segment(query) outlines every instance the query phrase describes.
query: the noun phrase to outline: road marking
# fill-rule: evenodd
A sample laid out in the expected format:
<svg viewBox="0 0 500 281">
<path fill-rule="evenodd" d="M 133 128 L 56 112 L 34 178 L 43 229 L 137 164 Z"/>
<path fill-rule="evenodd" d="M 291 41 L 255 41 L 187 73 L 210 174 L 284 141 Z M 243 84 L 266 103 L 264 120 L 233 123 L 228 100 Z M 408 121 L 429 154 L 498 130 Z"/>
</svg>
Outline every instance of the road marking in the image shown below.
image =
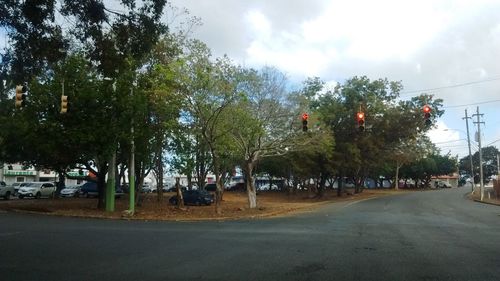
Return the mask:
<svg viewBox="0 0 500 281">
<path fill-rule="evenodd" d="M 378 198 L 380 197 L 370 197 L 372 198 L 368 198 L 352 202 L 349 203 L 342 207 L 343 208 L 345 208 L 358 203 L 361 202 L 362 202 Z"/>
</svg>

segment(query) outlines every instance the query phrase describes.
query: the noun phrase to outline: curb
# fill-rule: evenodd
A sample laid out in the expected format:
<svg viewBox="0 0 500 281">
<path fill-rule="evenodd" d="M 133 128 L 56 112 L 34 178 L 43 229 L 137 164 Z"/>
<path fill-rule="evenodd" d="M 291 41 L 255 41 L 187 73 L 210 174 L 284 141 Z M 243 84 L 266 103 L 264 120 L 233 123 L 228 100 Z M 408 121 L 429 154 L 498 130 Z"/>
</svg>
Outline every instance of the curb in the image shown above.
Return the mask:
<svg viewBox="0 0 500 281">
<path fill-rule="evenodd" d="M 492 202 L 482 201 L 478 199 L 471 199 L 476 202 L 490 205 L 499 206 L 500 206 L 500 203 L 496 203 Z"/>
</svg>

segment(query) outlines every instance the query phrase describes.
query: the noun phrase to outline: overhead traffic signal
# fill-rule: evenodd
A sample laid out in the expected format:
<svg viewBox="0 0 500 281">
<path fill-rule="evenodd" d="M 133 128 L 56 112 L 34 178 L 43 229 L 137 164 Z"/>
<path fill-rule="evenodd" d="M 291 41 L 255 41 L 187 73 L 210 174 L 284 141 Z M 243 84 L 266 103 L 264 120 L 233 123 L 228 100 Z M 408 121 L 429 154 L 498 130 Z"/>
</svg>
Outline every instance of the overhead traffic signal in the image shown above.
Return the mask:
<svg viewBox="0 0 500 281">
<path fill-rule="evenodd" d="M 425 106 L 424 104 L 422 111 L 423 109 L 424 117 L 424 122 L 425 126 L 429 126 L 433 123 L 432 122 L 430 119 L 431 115 L 431 111 L 432 111 L 430 106 L 426 104 Z"/>
<path fill-rule="evenodd" d="M 26 86 L 18 85 L 15 90 L 16 91 L 15 100 L 15 106 L 16 108 L 20 108 L 24 106 L 26 102 L 26 94 L 25 94 L 27 90 Z"/>
<path fill-rule="evenodd" d="M 66 95 L 61 95 L 61 108 L 60 113 L 62 114 L 67 113 L 68 109 L 68 96 Z"/>
<path fill-rule="evenodd" d="M 364 112 L 358 112 L 356 115 L 357 122 L 359 131 L 362 132 L 365 130 L 365 116 Z"/>
<path fill-rule="evenodd" d="M 303 113 L 302 116 L 302 126 L 303 132 L 307 132 L 308 130 L 308 121 L 309 115 L 307 113 Z"/>
</svg>

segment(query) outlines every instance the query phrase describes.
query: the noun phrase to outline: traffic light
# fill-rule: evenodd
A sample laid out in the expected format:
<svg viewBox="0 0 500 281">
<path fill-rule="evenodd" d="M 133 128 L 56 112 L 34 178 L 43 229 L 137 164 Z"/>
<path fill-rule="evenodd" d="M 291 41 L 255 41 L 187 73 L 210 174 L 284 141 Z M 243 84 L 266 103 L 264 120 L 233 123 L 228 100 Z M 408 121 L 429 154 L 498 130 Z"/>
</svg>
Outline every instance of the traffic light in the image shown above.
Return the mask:
<svg viewBox="0 0 500 281">
<path fill-rule="evenodd" d="M 61 95 L 61 108 L 60 113 L 62 114 L 67 113 L 68 109 L 68 96 L 64 95 Z"/>
<path fill-rule="evenodd" d="M 430 121 L 431 113 L 431 108 L 428 104 L 424 105 L 423 109 L 422 109 L 424 113 L 424 122 L 425 126 L 430 126 L 432 123 L 431 119 Z"/>
<path fill-rule="evenodd" d="M 15 90 L 16 91 L 15 100 L 15 106 L 16 108 L 20 108 L 24 106 L 26 102 L 26 90 L 27 92 L 26 86 L 18 85 Z"/>
<path fill-rule="evenodd" d="M 356 115 L 357 122 L 358 124 L 358 128 L 360 132 L 363 132 L 365 129 L 365 116 L 364 112 L 358 112 Z"/>
<path fill-rule="evenodd" d="M 309 115 L 307 113 L 303 113 L 302 116 L 302 126 L 303 132 L 307 132 L 308 130 L 308 121 Z"/>
</svg>

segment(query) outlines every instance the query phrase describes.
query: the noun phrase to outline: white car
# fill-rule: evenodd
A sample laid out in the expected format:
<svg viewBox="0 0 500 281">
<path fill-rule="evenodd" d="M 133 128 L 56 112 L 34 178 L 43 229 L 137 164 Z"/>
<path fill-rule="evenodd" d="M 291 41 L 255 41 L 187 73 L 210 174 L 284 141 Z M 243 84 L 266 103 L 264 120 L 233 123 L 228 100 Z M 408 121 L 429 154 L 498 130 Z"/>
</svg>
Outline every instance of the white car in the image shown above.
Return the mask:
<svg viewBox="0 0 500 281">
<path fill-rule="evenodd" d="M 6 185 L 6 183 L 2 181 L 0 181 L 0 197 L 2 197 L 6 200 L 9 200 L 11 195 L 13 195 L 15 191 L 14 188 L 14 187 Z"/>
<path fill-rule="evenodd" d="M 80 191 L 81 186 L 77 185 L 72 185 L 74 186 L 68 186 L 61 190 L 60 195 L 60 197 L 79 197 Z"/>
<path fill-rule="evenodd" d="M 279 190 L 278 186 L 275 184 L 271 184 L 267 183 L 265 184 L 264 184 L 260 186 L 259 187 L 260 190 Z"/>
<path fill-rule="evenodd" d="M 26 186 L 20 188 L 18 192 L 18 197 L 21 199 L 25 197 L 34 197 L 38 199 L 38 198 L 45 197 L 49 197 L 53 196 L 54 192 L 55 192 L 56 188 L 54 184 L 49 182 L 33 182 L 31 183 L 30 183 Z"/>
<path fill-rule="evenodd" d="M 144 183 L 146 184 L 143 184 L 142 188 L 142 192 L 144 193 L 148 193 L 155 192 L 156 190 L 156 188 L 154 188 L 150 185 L 148 183 Z"/>
</svg>

